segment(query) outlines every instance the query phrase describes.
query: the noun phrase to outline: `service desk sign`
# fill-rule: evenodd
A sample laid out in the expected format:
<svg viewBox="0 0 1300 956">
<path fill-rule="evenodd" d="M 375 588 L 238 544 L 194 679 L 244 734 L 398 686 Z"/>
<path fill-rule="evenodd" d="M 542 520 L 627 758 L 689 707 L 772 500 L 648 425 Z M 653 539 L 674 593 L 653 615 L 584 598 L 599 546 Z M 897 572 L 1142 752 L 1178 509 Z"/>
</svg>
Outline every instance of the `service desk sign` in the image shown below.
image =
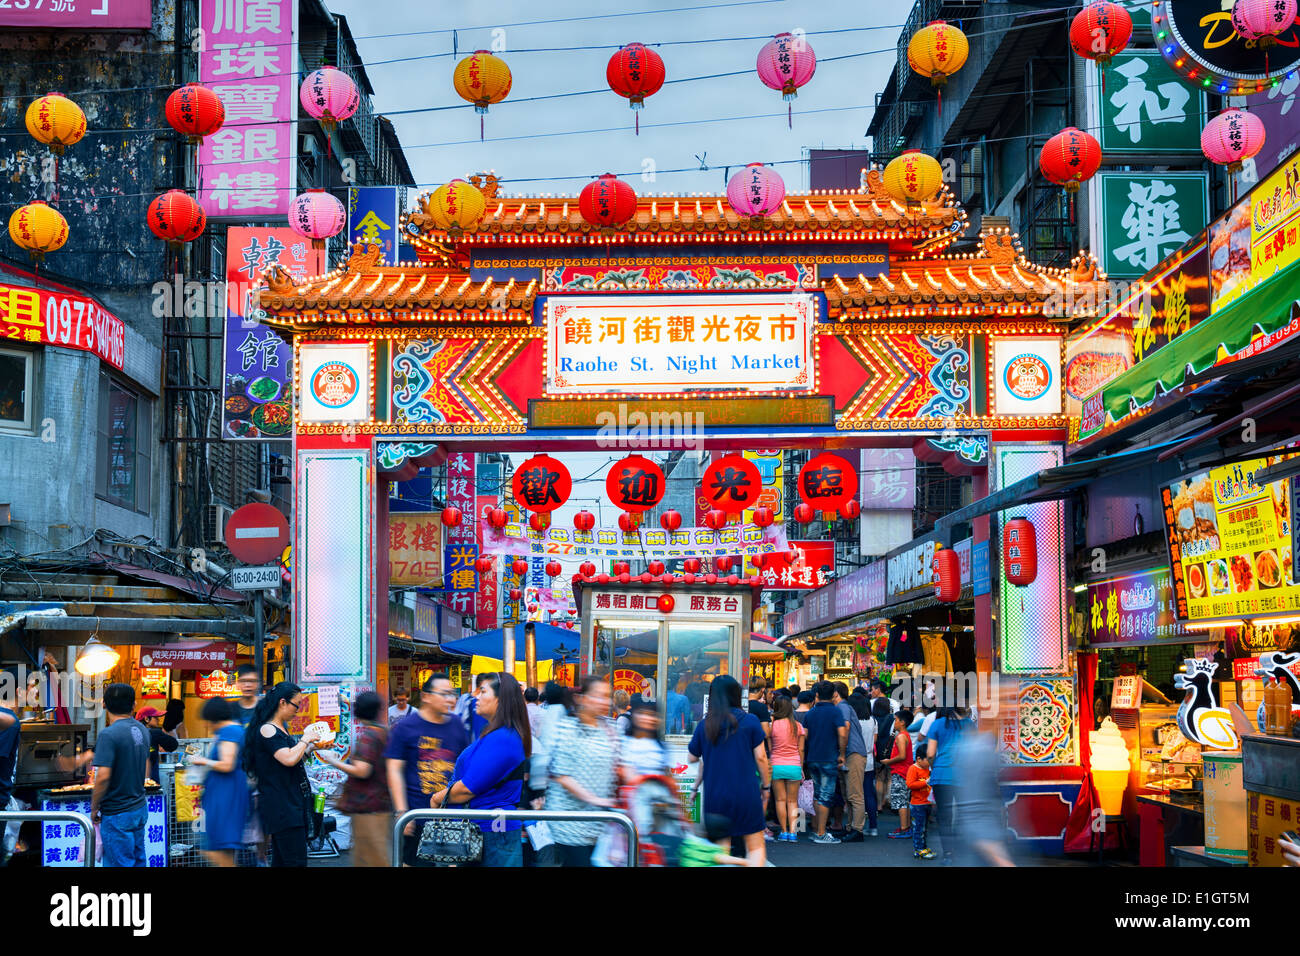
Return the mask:
<svg viewBox="0 0 1300 956">
<path fill-rule="evenodd" d="M 547 393 L 553 395 L 664 392 L 674 393 L 702 389 L 755 392 L 812 390 L 815 384 L 811 365 L 812 329 L 816 319 L 815 297 L 804 294 L 781 295 L 694 295 L 627 297 L 552 297 L 547 304 Z"/>
<path fill-rule="evenodd" d="M 1240 462 L 1191 475 L 1161 490 L 1168 545 L 1174 577 L 1175 602 L 1180 620 L 1238 619 L 1243 616 L 1300 610 L 1300 591 L 1293 566 L 1293 506 L 1290 478 L 1262 485 L 1255 480 L 1256 472 L 1283 459 L 1277 456 Z"/>
</svg>

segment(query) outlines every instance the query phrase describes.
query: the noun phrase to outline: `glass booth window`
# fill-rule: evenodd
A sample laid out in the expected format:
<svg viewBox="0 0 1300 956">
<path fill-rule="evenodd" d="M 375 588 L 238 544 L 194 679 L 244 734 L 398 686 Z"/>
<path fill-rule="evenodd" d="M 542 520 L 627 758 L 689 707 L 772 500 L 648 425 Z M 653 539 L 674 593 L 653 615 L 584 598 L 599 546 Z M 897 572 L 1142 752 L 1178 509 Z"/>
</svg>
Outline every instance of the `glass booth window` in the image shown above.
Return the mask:
<svg viewBox="0 0 1300 956">
<path fill-rule="evenodd" d="M 655 620 L 620 620 L 598 619 L 594 622 L 593 672 L 611 682 L 611 692 L 625 691 L 631 696 L 640 694 L 643 700 L 657 701 L 659 696 L 658 654 L 659 650 L 659 626 Z"/>
<path fill-rule="evenodd" d="M 702 623 L 670 622 L 668 626 L 665 733 L 690 735 L 705 714 L 709 684 L 715 676 L 730 673 L 729 658 L 733 626 Z"/>
</svg>

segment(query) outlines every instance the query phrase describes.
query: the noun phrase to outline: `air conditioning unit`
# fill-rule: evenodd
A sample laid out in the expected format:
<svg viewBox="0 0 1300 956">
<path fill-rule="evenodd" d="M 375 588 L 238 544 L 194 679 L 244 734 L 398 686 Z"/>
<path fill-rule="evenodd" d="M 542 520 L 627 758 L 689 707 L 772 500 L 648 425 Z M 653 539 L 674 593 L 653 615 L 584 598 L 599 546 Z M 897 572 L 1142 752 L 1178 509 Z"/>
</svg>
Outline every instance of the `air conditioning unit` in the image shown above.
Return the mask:
<svg viewBox="0 0 1300 956">
<path fill-rule="evenodd" d="M 233 508 L 217 503 L 207 504 L 204 520 L 204 543 L 209 546 L 225 544 L 225 528 L 233 513 Z"/>
</svg>

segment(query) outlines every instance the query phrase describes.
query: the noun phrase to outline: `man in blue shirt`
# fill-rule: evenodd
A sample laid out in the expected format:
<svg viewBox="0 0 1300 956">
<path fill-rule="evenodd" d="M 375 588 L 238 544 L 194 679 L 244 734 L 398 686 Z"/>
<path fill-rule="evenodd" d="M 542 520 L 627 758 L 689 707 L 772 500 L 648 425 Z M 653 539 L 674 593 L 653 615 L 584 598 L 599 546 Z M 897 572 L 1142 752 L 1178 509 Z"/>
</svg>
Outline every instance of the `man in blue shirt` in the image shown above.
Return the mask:
<svg viewBox="0 0 1300 956">
<path fill-rule="evenodd" d="M 690 718 L 690 700 L 684 695 L 676 690 L 681 675 L 675 673 L 670 673 L 667 687 L 666 700 L 666 720 L 665 733 L 672 735 L 685 735 L 693 729 Z"/>
<path fill-rule="evenodd" d="M 846 749 L 848 738 L 848 724 L 833 702 L 834 686 L 824 680 L 815 686 L 816 703 L 804 716 L 803 723 L 807 733 L 806 746 L 806 758 L 814 788 L 816 812 L 812 842 L 820 844 L 836 844 L 841 841 L 826 833 L 826 824 L 839 773 L 846 763 Z"/>
</svg>

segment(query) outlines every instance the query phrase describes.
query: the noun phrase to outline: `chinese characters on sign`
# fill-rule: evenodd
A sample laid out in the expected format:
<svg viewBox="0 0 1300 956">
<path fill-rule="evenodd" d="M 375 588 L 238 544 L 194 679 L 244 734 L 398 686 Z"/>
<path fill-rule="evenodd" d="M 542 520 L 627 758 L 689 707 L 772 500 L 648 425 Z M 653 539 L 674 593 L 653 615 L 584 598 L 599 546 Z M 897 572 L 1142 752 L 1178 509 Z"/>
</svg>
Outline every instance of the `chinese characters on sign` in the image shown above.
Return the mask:
<svg viewBox="0 0 1300 956">
<path fill-rule="evenodd" d="M 815 455 L 799 471 L 797 489 L 800 497 L 804 502 L 821 511 L 837 511 L 847 502 L 854 499 L 858 491 L 858 479 L 856 469 L 845 459 L 829 453 Z"/>
<path fill-rule="evenodd" d="M 6 339 L 29 343 L 37 343 L 92 352 L 119 371 L 123 368 L 125 331 L 124 322 L 90 298 L 50 290 L 0 284 L 0 340 Z"/>
<path fill-rule="evenodd" d="M 442 529 L 440 513 L 397 513 L 389 517 L 389 586 L 406 586 L 437 587 L 442 577 Z"/>
<path fill-rule="evenodd" d="M 779 552 L 759 558 L 750 558 L 749 563 L 768 589 L 812 590 L 827 584 L 835 568 L 834 541 L 789 541 L 789 550 L 798 555 L 792 564 L 788 559 L 789 552 Z"/>
<path fill-rule="evenodd" d="M 1120 173 L 1104 172 L 1094 177 L 1100 200 L 1098 217 L 1101 230 L 1101 248 L 1105 249 L 1104 270 L 1112 277 L 1138 277 L 1153 269 L 1204 227 L 1208 220 L 1208 179 L 1204 173 Z"/>
<path fill-rule="evenodd" d="M 732 515 L 755 507 L 762 492 L 763 482 L 756 465 L 744 456 L 731 454 L 712 462 L 706 469 L 701 480 L 702 495 L 708 502 L 709 509 L 718 509 Z"/>
<path fill-rule="evenodd" d="M 666 481 L 662 469 L 654 462 L 642 456 L 631 455 L 615 463 L 607 474 L 606 487 L 608 497 L 616 506 L 625 511 L 639 513 L 653 507 L 662 499 L 666 488 Z"/>
<path fill-rule="evenodd" d="M 1177 621 L 1172 574 L 1167 569 L 1088 585 L 1088 610 L 1085 621 L 1091 644 L 1109 644 L 1121 642 L 1150 641 L 1166 638 L 1184 638 L 1189 632 Z"/>
<path fill-rule="evenodd" d="M 80 824 L 53 821 L 43 823 L 41 864 L 46 867 L 80 867 L 86 865 L 82 856 L 84 850 L 84 838 Z M 146 820 L 144 834 L 146 866 L 151 867 L 166 867 L 168 858 L 167 829 L 168 816 L 164 798 L 157 788 L 146 790 Z M 64 799 L 61 794 L 41 799 L 41 809 L 45 812 L 59 811 L 84 813 L 89 816 L 91 809 L 91 794 L 87 790 L 83 796 L 75 793 Z"/>
<path fill-rule="evenodd" d="M 572 479 L 566 466 L 558 460 L 546 455 L 537 455 L 522 463 L 512 478 L 512 488 L 515 500 L 521 507 L 534 512 L 548 513 L 564 504 L 572 491 Z"/>
<path fill-rule="evenodd" d="M 460 615 L 468 615 L 474 611 L 478 579 L 475 563 L 478 555 L 478 545 L 474 522 L 463 520 L 458 527 L 449 529 L 446 539 L 446 555 L 444 563 L 444 587 L 447 592 L 447 605 Z M 447 484 L 445 499 L 448 506 L 459 508 L 464 516 L 476 514 L 475 483 L 475 457 L 473 453 L 457 452 L 448 455 L 446 464 Z"/>
<path fill-rule="evenodd" d="M 8 0 L 0 5 L 0 26 L 11 27 L 100 30 L 138 29 L 147 31 L 153 24 L 151 0 Z"/>
<path fill-rule="evenodd" d="M 809 295 L 794 294 L 763 296 L 653 296 L 636 298 L 554 297 L 548 302 L 546 392 L 553 395 L 631 391 L 681 392 L 690 389 L 713 388 L 748 391 L 807 391 L 813 388 L 811 331 L 815 320 L 815 299 Z"/>
<path fill-rule="evenodd" d="M 916 464 L 915 456 L 909 447 L 890 449 L 862 449 L 860 460 L 860 504 L 864 510 L 910 510 L 915 506 Z"/>
<path fill-rule="evenodd" d="M 1192 92 L 1163 60 L 1156 50 L 1125 50 L 1106 66 L 1108 81 L 1100 102 L 1101 120 L 1099 135 L 1103 152 L 1108 155 L 1124 152 L 1147 154 L 1179 152 L 1200 155 L 1201 117 L 1205 114 L 1204 95 L 1200 90 Z M 1100 68 L 1095 65 L 1089 65 L 1090 73 Z M 1098 84 L 1090 89 L 1099 90 Z"/>
<path fill-rule="evenodd" d="M 286 215 L 296 185 L 297 45 L 297 0 L 200 0 L 200 28 L 199 79 L 222 99 L 226 116 L 224 127 L 199 146 L 200 179 L 199 202 L 210 217 L 263 220 Z"/>
</svg>

